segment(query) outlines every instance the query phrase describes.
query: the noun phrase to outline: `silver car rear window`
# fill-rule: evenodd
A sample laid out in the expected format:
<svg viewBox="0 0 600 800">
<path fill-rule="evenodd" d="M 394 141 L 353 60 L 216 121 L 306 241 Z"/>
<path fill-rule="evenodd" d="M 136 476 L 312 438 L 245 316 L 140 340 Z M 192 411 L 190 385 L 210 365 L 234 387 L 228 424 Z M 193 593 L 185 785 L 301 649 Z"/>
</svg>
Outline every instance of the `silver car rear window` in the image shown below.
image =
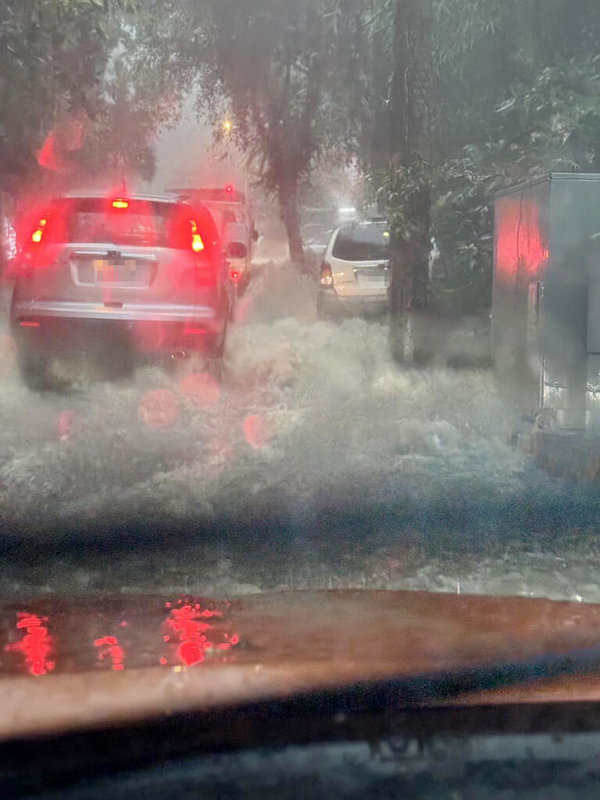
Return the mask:
<svg viewBox="0 0 600 800">
<path fill-rule="evenodd" d="M 189 239 L 182 235 L 182 207 L 174 204 L 141 200 L 131 200 L 123 201 L 123 207 L 113 207 L 113 203 L 102 198 L 87 198 L 68 201 L 65 224 L 66 241 L 80 243 L 108 242 L 118 245 L 161 247 L 184 249 L 189 246 Z"/>
<path fill-rule="evenodd" d="M 369 223 L 367 224 L 349 224 L 341 228 L 336 237 L 332 251 L 333 257 L 343 260 L 358 261 L 383 260 L 389 258 L 389 234 L 387 225 L 383 223 Z"/>
</svg>

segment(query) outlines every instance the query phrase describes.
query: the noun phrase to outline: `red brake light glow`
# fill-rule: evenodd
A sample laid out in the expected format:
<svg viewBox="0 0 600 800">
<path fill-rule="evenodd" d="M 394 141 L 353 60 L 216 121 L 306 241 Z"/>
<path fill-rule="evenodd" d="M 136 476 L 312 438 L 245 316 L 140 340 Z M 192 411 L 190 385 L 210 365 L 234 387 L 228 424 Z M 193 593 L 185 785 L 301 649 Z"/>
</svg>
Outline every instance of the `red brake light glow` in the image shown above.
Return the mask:
<svg viewBox="0 0 600 800">
<path fill-rule="evenodd" d="M 321 267 L 320 282 L 321 286 L 327 287 L 331 287 L 333 284 L 333 278 L 331 266 L 328 262 L 323 262 Z"/>
<path fill-rule="evenodd" d="M 129 206 L 129 202 L 126 200 L 121 198 L 117 198 L 112 201 L 112 207 L 116 209 L 127 209 Z"/>
<path fill-rule="evenodd" d="M 39 221 L 36 228 L 32 234 L 31 238 L 31 242 L 36 244 L 41 243 L 48 220 L 48 217 L 42 217 Z"/>
<path fill-rule="evenodd" d="M 231 184 L 227 184 L 225 188 L 226 193 L 228 194 L 232 194 L 234 189 L 233 185 Z"/>
<path fill-rule="evenodd" d="M 194 220 L 190 220 L 191 231 L 192 235 L 192 243 L 191 241 L 192 250 L 197 253 L 204 251 L 204 243 L 199 233 L 197 224 Z"/>
</svg>

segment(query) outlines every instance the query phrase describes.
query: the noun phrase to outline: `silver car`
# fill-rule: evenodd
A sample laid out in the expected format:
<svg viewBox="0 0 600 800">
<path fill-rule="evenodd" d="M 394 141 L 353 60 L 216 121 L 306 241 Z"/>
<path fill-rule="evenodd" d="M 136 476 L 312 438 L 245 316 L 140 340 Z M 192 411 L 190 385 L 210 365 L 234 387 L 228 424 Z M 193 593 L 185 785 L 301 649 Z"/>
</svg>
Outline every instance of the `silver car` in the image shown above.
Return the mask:
<svg viewBox="0 0 600 800">
<path fill-rule="evenodd" d="M 95 351 L 107 338 L 112 344 L 112 357 L 117 358 L 126 351 L 151 356 L 182 356 L 198 350 L 218 358 L 223 354 L 233 292 L 213 215 L 202 205 L 191 206 L 168 197 L 152 196 L 112 196 L 86 193 L 57 198 L 43 209 L 18 257 L 11 309 L 11 324 L 15 337 L 20 367 L 25 381 L 35 389 L 44 386 L 51 358 L 75 350 Z"/>
</svg>

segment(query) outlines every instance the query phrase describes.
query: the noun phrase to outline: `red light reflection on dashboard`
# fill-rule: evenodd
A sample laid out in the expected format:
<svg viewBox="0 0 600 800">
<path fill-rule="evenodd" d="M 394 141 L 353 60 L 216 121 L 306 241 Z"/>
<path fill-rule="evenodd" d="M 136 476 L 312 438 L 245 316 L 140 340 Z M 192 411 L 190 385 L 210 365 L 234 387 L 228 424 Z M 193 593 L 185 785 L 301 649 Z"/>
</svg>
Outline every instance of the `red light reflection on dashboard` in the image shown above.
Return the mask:
<svg viewBox="0 0 600 800">
<path fill-rule="evenodd" d="M 204 659 L 206 649 L 211 646 L 205 633 L 211 628 L 210 624 L 202 620 L 203 612 L 197 607 L 187 604 L 180 607 L 172 609 L 167 620 L 167 627 L 178 638 L 177 656 L 185 665 L 190 666 L 197 663 L 201 663 Z"/>
<path fill-rule="evenodd" d="M 55 668 L 55 662 L 48 659 L 53 650 L 53 637 L 49 634 L 46 626 L 47 618 L 42 618 L 34 614 L 22 612 L 17 615 L 17 629 L 25 631 L 25 635 L 20 641 L 6 645 L 5 652 L 21 652 L 25 657 L 25 662 L 28 672 L 35 676 L 45 675 Z"/>
<path fill-rule="evenodd" d="M 212 618 L 223 616 L 220 611 L 202 607 L 199 603 L 184 602 L 180 600 L 175 608 L 172 604 L 165 604 L 170 611 L 165 624 L 166 633 L 162 638 L 167 642 L 172 641 L 177 645 L 176 650 L 177 659 L 187 667 L 204 662 L 207 650 L 222 651 L 228 650 L 240 641 L 237 635 L 230 636 L 226 633 L 222 636 L 227 641 L 216 643 L 209 638 L 209 633 L 214 626 L 208 621 Z M 167 658 L 160 658 L 160 664 L 167 664 Z"/>
<path fill-rule="evenodd" d="M 123 648 L 119 645 L 117 637 L 111 636 L 99 637 L 94 642 L 94 646 L 99 648 L 98 657 L 101 662 L 106 658 L 110 658 L 112 662 L 112 669 L 116 671 L 122 671 L 124 668 L 124 662 L 125 654 Z"/>
</svg>

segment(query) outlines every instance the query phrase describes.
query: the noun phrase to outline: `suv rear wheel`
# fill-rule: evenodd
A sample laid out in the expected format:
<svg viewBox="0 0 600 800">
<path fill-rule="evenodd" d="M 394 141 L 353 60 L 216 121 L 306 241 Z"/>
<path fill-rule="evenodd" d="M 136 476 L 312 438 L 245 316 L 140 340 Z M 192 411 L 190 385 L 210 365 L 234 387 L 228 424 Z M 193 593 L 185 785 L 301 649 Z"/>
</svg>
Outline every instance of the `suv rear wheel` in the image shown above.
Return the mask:
<svg viewBox="0 0 600 800">
<path fill-rule="evenodd" d="M 51 388 L 51 382 L 49 374 L 50 359 L 48 353 L 42 345 L 32 341 L 32 337 L 28 336 L 16 335 L 16 344 L 17 362 L 21 376 L 26 386 L 33 391 L 40 391 Z"/>
<path fill-rule="evenodd" d="M 226 321 L 220 334 L 213 334 L 206 338 L 206 353 L 210 358 L 217 359 L 221 359 L 224 355 L 226 343 L 228 323 Z"/>
</svg>

